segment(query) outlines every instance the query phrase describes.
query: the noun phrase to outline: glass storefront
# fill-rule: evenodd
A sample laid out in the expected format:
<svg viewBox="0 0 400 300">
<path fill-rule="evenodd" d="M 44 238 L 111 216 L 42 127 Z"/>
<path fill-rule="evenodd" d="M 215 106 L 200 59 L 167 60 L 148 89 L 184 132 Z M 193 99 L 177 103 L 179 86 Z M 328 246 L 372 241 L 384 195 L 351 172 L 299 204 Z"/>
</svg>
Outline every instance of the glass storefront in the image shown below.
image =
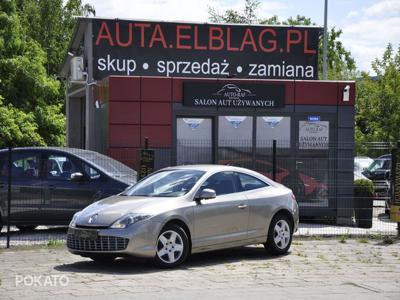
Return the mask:
<svg viewBox="0 0 400 300">
<path fill-rule="evenodd" d="M 275 115 L 276 116 L 218 116 L 207 118 L 177 118 L 177 164 L 211 163 L 226 164 L 252 169 L 272 179 L 273 175 L 273 140 L 277 140 L 276 173 L 276 181 L 290 187 L 296 196 L 300 206 L 314 208 L 326 208 L 332 206 L 329 202 L 330 193 L 329 189 L 334 175 L 330 163 L 331 150 L 329 150 L 332 123 L 328 120 L 307 122 L 307 117 L 295 117 Z M 215 121 L 215 128 L 212 126 Z"/>
</svg>

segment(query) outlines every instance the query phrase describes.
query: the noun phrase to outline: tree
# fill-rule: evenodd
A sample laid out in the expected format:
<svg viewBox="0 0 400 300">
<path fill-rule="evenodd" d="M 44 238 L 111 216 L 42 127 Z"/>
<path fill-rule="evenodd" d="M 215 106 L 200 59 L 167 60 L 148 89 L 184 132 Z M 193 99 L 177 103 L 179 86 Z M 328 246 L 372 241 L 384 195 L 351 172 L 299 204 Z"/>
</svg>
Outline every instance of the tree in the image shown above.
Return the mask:
<svg viewBox="0 0 400 300">
<path fill-rule="evenodd" d="M 20 138 L 14 139 L 18 145 L 30 145 L 27 141 L 31 138 L 31 145 L 46 145 L 59 146 L 65 144 L 65 117 L 63 113 L 64 107 L 64 83 L 57 80 L 57 72 L 64 58 L 76 21 L 73 16 L 95 14 L 93 7 L 87 4 L 83 5 L 81 0 L 50 0 L 9 0 L 0 2 L 0 93 L 2 97 L 1 106 L 4 122 L 0 123 L 0 133 L 12 133 L 19 134 Z M 22 118 L 22 123 L 18 123 L 12 115 L 5 119 L 6 112 Z M 19 125 L 24 125 L 29 131 L 25 132 Z M 11 129 L 20 128 L 19 132 Z"/>
<path fill-rule="evenodd" d="M 81 0 L 68 0 L 64 7 L 63 0 L 17 0 L 17 6 L 23 27 L 28 29 L 26 32 L 27 36 L 38 42 L 46 54 L 46 67 L 48 74 L 56 75 L 65 55 L 76 21 L 75 16 L 84 16 L 95 15 L 95 10 L 91 5 L 87 4 L 83 5 Z"/>
<path fill-rule="evenodd" d="M 10 104 L 6 105 L 3 105 L 3 97 L 0 96 L 0 148 L 4 148 L 10 145 L 15 146 L 40 146 L 45 145 L 44 141 L 40 135 L 39 135 L 37 126 L 36 126 L 33 113 L 26 113 L 14 107 Z"/>
<path fill-rule="evenodd" d="M 258 21 L 256 14 L 256 12 L 260 4 L 259 0 L 245 0 L 245 9 L 241 12 L 231 9 L 226 10 L 223 14 L 219 13 L 215 8 L 209 7 L 208 12 L 210 21 L 217 23 L 244 23 L 248 24 L 257 23 Z"/>
<path fill-rule="evenodd" d="M 400 113 L 400 46 L 395 53 L 392 45 L 389 43 L 381 59 L 376 58 L 372 65 L 372 69 L 377 75 L 376 79 L 371 79 L 368 73 L 363 73 L 361 78 L 357 83 L 356 120 L 356 128 L 355 132 L 357 144 L 379 141 L 394 142 L 400 139 Z M 367 149 L 360 148 L 358 152 L 365 155 Z"/>
<path fill-rule="evenodd" d="M 260 2 L 256 0 L 245 0 L 245 7 L 243 11 L 238 11 L 229 9 L 222 13 L 220 13 L 214 8 L 209 8 L 209 17 L 210 21 L 218 23 L 236 23 L 249 24 L 256 23 L 268 25 L 280 25 L 305 26 L 316 25 L 311 19 L 304 16 L 298 15 L 294 18 L 290 17 L 290 18 L 281 22 L 276 15 L 270 18 L 264 19 L 257 18 L 256 10 L 259 8 Z M 327 77 L 331 80 L 335 80 L 354 79 L 356 74 L 356 67 L 354 58 L 351 55 L 350 51 L 346 50 L 343 45 L 339 40 L 342 33 L 342 29 L 337 29 L 333 27 L 329 30 L 328 37 L 328 47 L 327 52 L 328 64 Z M 323 42 L 320 38 L 319 47 L 318 65 L 319 69 L 319 77 L 322 78 L 322 56 Z"/>
</svg>

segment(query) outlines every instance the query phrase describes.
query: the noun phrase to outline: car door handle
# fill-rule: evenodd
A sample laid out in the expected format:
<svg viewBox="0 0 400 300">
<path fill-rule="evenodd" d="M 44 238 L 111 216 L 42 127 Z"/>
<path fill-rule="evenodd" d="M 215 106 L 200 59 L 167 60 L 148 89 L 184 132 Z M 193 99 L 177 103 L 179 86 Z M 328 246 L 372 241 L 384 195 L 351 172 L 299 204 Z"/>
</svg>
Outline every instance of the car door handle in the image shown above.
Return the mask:
<svg viewBox="0 0 400 300">
<path fill-rule="evenodd" d="M 247 205 L 243 204 L 239 205 L 238 206 L 239 209 L 243 209 L 247 208 Z"/>
</svg>

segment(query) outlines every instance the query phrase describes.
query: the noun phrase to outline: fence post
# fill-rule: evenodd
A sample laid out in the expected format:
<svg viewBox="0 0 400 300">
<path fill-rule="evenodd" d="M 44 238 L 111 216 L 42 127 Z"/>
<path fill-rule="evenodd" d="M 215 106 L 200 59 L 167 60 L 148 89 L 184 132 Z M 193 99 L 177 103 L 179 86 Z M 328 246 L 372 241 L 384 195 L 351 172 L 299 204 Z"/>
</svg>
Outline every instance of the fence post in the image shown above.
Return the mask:
<svg viewBox="0 0 400 300">
<path fill-rule="evenodd" d="M 272 161 L 273 167 L 272 174 L 273 176 L 273 180 L 276 181 L 276 142 L 278 141 L 274 140 L 273 141 L 273 154 L 272 152 L 273 156 L 273 163 Z"/>
<path fill-rule="evenodd" d="M 11 209 L 11 187 L 12 181 L 11 183 L 12 173 L 12 156 L 11 158 L 12 152 L 12 148 L 10 145 L 8 148 L 8 187 L 7 206 L 7 248 L 10 248 L 10 229 Z"/>
<path fill-rule="evenodd" d="M 397 153 L 400 149 L 400 139 L 398 142 L 397 140 L 396 151 L 396 158 L 395 160 L 397 165 Z M 400 238 L 400 222 L 397 222 L 397 234 Z M 394 193 L 394 184 L 392 184 L 392 195 L 396 195 Z M 397 204 L 399 204 L 400 199 L 395 199 L 395 197 L 393 197 L 394 199 L 392 200 L 396 201 Z M 392 170 L 391 179 L 392 178 L 396 177 L 397 174 L 396 174 L 395 175 Z M 392 158 L 392 169 L 393 171 L 393 156 Z M 394 169 L 396 173 L 397 166 L 396 168 L 396 165 Z M 393 182 L 393 179 L 392 180 Z"/>
</svg>

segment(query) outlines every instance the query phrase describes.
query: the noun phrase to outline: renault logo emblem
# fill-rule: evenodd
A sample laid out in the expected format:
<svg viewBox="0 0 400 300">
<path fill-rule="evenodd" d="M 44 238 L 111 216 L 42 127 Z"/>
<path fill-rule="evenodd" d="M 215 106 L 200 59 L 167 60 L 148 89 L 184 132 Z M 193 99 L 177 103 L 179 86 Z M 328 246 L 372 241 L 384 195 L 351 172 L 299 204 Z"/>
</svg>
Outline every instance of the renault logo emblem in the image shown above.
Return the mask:
<svg viewBox="0 0 400 300">
<path fill-rule="evenodd" d="M 98 214 L 94 214 L 96 215 L 91 216 L 88 221 L 89 224 L 91 224 L 95 222 L 98 216 Z"/>
</svg>

